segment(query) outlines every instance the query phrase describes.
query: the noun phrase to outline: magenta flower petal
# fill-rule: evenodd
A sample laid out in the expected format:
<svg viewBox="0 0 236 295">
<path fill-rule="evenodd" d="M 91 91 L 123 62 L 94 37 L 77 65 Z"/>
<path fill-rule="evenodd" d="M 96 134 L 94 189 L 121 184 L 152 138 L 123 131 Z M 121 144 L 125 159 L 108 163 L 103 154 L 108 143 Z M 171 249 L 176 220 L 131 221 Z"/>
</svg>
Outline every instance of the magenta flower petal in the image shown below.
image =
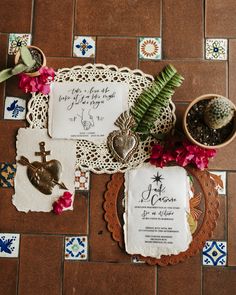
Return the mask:
<svg viewBox="0 0 236 295">
<path fill-rule="evenodd" d="M 169 163 L 175 161 L 179 165 L 184 167 L 189 164 L 193 164 L 198 168 L 202 170 L 208 167 L 209 158 L 214 157 L 216 153 L 216 149 L 208 149 L 202 148 L 193 144 L 186 140 L 182 142 L 171 140 L 173 141 L 168 141 L 163 145 L 154 145 L 152 148 L 150 159 L 149 158 L 150 163 L 158 167 L 164 167 Z"/>
<path fill-rule="evenodd" d="M 39 92 L 44 94 L 48 94 L 50 91 L 50 82 L 54 81 L 55 74 L 54 70 L 52 68 L 44 67 L 43 67 L 39 70 L 40 76 L 35 77 L 31 77 L 23 73 L 19 75 L 19 88 L 23 90 L 22 91 L 26 93 L 31 92 Z"/>
<path fill-rule="evenodd" d="M 59 202 L 54 202 L 53 205 L 53 211 L 56 215 L 60 215 L 62 213 L 63 209 L 62 203 L 61 205 Z"/>
</svg>

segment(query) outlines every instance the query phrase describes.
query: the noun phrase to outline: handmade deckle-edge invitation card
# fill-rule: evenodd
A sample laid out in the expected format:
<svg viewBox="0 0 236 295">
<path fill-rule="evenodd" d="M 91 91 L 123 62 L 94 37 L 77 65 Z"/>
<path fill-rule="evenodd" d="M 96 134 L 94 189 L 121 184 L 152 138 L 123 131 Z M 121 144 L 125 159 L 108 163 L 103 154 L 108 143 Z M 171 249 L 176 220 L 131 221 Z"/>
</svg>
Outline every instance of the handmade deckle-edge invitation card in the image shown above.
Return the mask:
<svg viewBox="0 0 236 295">
<path fill-rule="evenodd" d="M 18 132 L 16 145 L 17 151 L 17 170 L 14 182 L 15 184 L 15 193 L 13 196 L 12 201 L 18 211 L 28 212 L 29 211 L 34 211 L 51 212 L 53 203 L 65 192 L 70 192 L 73 197 L 75 187 L 74 180 L 76 160 L 76 141 L 70 140 L 55 140 L 49 137 L 47 133 L 47 129 L 42 129 L 20 128 Z M 66 209 L 73 210 L 73 199 L 72 201 L 72 205 Z"/>
<path fill-rule="evenodd" d="M 157 168 L 147 164 L 146 166 L 125 172 L 125 190 L 126 196 L 124 220 L 125 220 L 124 229 L 126 251 L 130 254 L 139 254 L 152 257 L 159 258 L 163 255 L 177 254 L 188 249 L 189 245 L 192 240 L 192 237 L 187 219 L 187 214 L 189 211 L 189 206 L 190 188 L 189 181 L 185 168 L 175 166 L 173 167 Z"/>
<path fill-rule="evenodd" d="M 48 120 L 49 133 L 52 138 L 63 139 L 83 139 L 91 141 L 95 143 L 105 141 L 109 133 L 115 129 L 117 129 L 114 124 L 115 121 L 121 113 L 128 109 L 128 96 L 129 88 L 126 83 L 110 82 L 56 82 L 52 84 L 52 89 L 50 93 L 49 104 L 49 122 Z"/>
</svg>

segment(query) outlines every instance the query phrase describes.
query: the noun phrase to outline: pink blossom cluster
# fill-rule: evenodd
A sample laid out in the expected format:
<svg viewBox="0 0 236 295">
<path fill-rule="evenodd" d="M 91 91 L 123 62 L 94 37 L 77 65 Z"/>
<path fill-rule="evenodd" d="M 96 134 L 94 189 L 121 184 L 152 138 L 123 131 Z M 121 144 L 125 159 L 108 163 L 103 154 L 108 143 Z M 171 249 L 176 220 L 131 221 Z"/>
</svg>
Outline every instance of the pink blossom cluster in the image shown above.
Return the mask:
<svg viewBox="0 0 236 295">
<path fill-rule="evenodd" d="M 24 73 L 18 75 L 19 77 L 19 87 L 23 92 L 27 93 L 38 92 L 44 94 L 48 94 L 50 91 L 50 83 L 54 80 L 55 74 L 54 70 L 52 68 L 44 67 L 43 67 L 39 69 L 39 71 L 40 75 L 35 77 L 31 77 Z"/>
<path fill-rule="evenodd" d="M 149 158 L 150 163 L 158 167 L 163 167 L 173 162 L 179 165 L 184 167 L 188 165 L 188 164 L 192 164 L 201 170 L 208 167 L 209 158 L 213 158 L 216 154 L 216 149 L 206 149 L 193 144 L 186 140 L 182 141 L 168 141 L 163 145 L 159 144 L 153 145 L 150 160 Z"/>
<path fill-rule="evenodd" d="M 72 194 L 69 192 L 64 192 L 63 196 L 61 196 L 58 200 L 53 203 L 53 211 L 56 215 L 60 215 L 63 211 L 64 208 L 67 208 L 71 206 L 72 202 Z"/>
</svg>

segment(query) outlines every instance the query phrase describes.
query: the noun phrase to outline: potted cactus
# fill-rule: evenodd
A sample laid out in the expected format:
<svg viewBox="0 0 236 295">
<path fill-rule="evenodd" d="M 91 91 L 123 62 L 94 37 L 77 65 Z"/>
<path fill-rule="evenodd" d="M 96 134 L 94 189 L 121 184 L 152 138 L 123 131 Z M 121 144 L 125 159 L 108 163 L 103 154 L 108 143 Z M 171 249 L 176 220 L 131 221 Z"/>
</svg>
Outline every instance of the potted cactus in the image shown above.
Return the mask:
<svg viewBox="0 0 236 295">
<path fill-rule="evenodd" d="M 236 134 L 236 106 L 228 98 L 215 94 L 208 94 L 199 97 L 192 101 L 185 112 L 184 117 L 183 124 L 183 128 L 189 140 L 198 145 L 202 147 L 211 149 L 214 148 L 219 148 L 224 146 L 228 144 L 235 138 Z"/>
<path fill-rule="evenodd" d="M 46 65 L 46 59 L 44 53 L 38 48 L 34 46 L 23 46 L 18 52 L 15 57 L 15 66 L 11 68 L 5 69 L 0 72 L 0 82 L 2 82 L 15 75 L 17 75 L 21 73 L 24 73 L 32 77 L 40 75 L 40 74 L 38 70 L 42 67 Z"/>
</svg>

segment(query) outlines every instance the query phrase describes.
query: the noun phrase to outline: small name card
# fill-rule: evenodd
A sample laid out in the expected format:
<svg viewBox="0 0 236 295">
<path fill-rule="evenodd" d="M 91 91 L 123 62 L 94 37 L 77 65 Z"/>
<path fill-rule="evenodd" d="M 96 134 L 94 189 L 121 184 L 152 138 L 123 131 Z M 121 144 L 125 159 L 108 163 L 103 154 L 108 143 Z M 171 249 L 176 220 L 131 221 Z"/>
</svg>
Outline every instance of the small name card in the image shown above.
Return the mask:
<svg viewBox="0 0 236 295">
<path fill-rule="evenodd" d="M 49 108 L 49 133 L 52 138 L 65 139 L 84 139 L 96 142 L 94 143 L 105 141 L 109 133 L 116 129 L 114 123 L 121 113 L 128 109 L 128 93 L 129 89 L 127 83 L 109 82 L 54 82 L 50 93 Z"/>
<path fill-rule="evenodd" d="M 162 255 L 178 254 L 180 252 L 187 250 L 192 239 L 191 234 L 187 220 L 187 213 L 189 210 L 189 192 L 190 190 L 188 177 L 184 168 L 180 167 L 174 167 L 156 168 L 150 165 L 145 165 L 147 166 L 126 172 L 125 177 L 126 199 L 126 211 L 124 215 L 125 223 L 124 227 L 126 251 L 130 254 L 140 254 L 144 256 L 148 256 L 158 258 Z"/>
</svg>

